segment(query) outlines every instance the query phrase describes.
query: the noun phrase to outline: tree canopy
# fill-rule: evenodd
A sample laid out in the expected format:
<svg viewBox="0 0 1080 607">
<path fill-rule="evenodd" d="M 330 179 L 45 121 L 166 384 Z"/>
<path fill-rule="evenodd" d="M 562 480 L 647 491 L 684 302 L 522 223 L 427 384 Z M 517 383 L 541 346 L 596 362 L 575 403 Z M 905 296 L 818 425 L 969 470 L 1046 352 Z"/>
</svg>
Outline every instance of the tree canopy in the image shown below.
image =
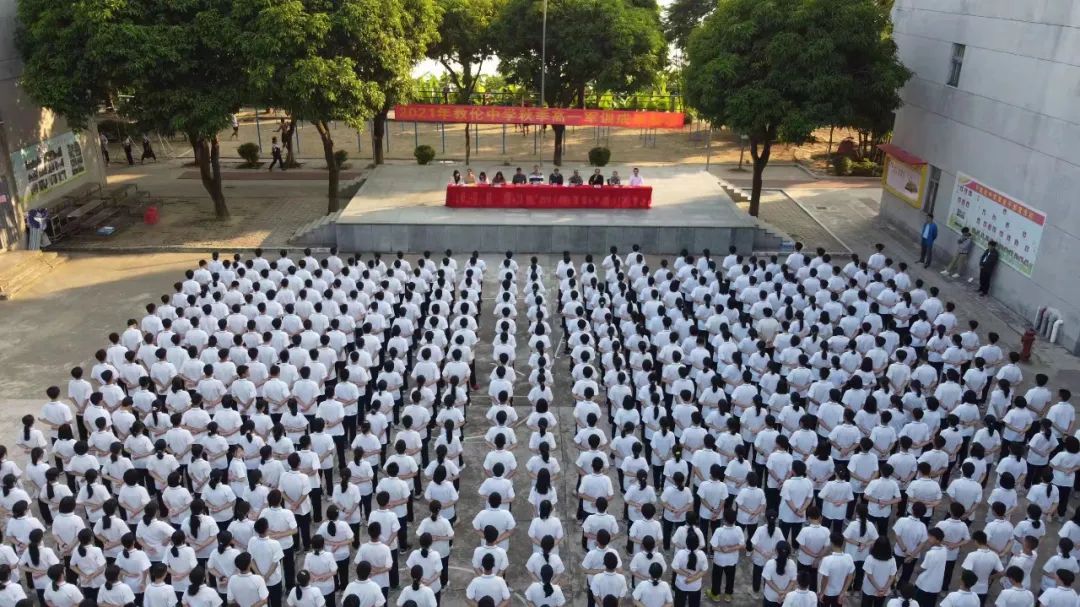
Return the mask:
<svg viewBox="0 0 1080 607">
<path fill-rule="evenodd" d="M 552 107 L 584 107 L 586 91 L 588 87 L 619 93 L 634 92 L 650 85 L 665 65 L 666 47 L 660 23 L 659 10 L 654 0 L 549 0 L 548 5 L 545 105 Z M 536 91 L 541 90 L 542 0 L 508 0 L 507 5 L 494 26 L 495 45 L 501 68 L 510 81 Z M 561 164 L 563 127 L 555 124 L 555 164 Z"/>
<path fill-rule="evenodd" d="M 717 6 L 717 0 L 674 0 L 667 8 L 664 17 L 664 29 L 667 40 L 679 48 L 685 49 L 687 45 L 690 34 Z"/>
<path fill-rule="evenodd" d="M 875 0 L 721 0 L 716 10 L 689 38 L 685 88 L 686 100 L 704 119 L 748 136 L 755 171 L 749 212 L 757 214 L 764 170 L 775 142 L 804 143 L 816 128 L 833 124 L 848 124 L 867 108 L 873 106 L 876 116 L 899 107 L 898 89 L 911 75 L 897 59 L 895 44 L 884 34 L 889 24 L 888 15 Z"/>
</svg>

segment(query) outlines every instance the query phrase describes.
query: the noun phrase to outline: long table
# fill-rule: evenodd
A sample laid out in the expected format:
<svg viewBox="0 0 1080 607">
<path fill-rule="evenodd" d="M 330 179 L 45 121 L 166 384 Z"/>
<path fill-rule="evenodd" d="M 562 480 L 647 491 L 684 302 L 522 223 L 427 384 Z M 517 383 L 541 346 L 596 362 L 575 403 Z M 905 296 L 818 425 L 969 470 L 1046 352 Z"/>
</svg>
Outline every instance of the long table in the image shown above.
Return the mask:
<svg viewBox="0 0 1080 607">
<path fill-rule="evenodd" d="M 446 191 L 446 206 L 456 208 L 512 208 L 535 209 L 647 209 L 651 207 L 652 188 L 648 186 L 606 186 L 602 187 L 541 185 L 459 185 L 449 184 Z"/>
</svg>

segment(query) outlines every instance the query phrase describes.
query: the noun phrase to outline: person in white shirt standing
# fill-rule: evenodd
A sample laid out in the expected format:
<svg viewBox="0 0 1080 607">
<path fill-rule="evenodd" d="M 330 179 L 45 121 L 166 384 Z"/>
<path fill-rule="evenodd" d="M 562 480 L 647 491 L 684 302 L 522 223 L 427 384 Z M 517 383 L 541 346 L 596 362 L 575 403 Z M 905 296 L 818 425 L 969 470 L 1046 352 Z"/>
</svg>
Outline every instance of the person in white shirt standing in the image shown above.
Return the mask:
<svg viewBox="0 0 1080 607">
<path fill-rule="evenodd" d="M 832 548 L 832 553 L 821 559 L 818 569 L 818 585 L 822 606 L 827 607 L 841 607 L 844 596 L 850 587 L 855 574 L 855 563 L 851 556 L 844 551 L 845 541 L 843 534 L 834 531 L 830 536 L 830 541 Z"/>
</svg>

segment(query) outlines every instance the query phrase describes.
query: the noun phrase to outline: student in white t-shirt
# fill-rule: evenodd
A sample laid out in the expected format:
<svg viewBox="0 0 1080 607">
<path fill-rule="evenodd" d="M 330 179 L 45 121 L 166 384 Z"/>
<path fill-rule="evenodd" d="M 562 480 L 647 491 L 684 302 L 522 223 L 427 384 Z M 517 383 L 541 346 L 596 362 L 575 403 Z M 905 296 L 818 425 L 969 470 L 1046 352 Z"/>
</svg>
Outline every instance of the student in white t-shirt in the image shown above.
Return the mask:
<svg viewBox="0 0 1080 607">
<path fill-rule="evenodd" d="M 787 593 L 783 600 L 782 607 L 816 607 L 818 604 L 818 594 L 810 589 L 814 575 L 810 570 L 799 571 L 797 578 L 797 583 L 798 587 L 794 590 Z"/>
<path fill-rule="evenodd" d="M 1021 568 L 1016 566 L 1010 566 L 1005 570 L 1004 587 L 995 600 L 994 607 L 1034 607 L 1035 599 L 1031 591 L 1023 586 L 1025 574 Z"/>
<path fill-rule="evenodd" d="M 845 540 L 843 535 L 834 531 L 830 536 L 831 553 L 822 558 L 817 568 L 818 586 L 822 604 L 827 607 L 840 607 L 843 602 L 843 597 L 851 586 L 856 570 L 855 563 L 851 556 L 844 551 Z"/>
<path fill-rule="evenodd" d="M 653 563 L 649 568 L 649 579 L 640 581 L 635 588 L 632 594 L 635 604 L 639 604 L 645 607 L 666 607 L 674 603 L 674 598 L 669 584 L 661 579 L 664 573 L 664 567 L 658 563 Z"/>
<path fill-rule="evenodd" d="M 567 603 L 566 599 L 560 586 L 552 582 L 554 575 L 551 565 L 544 565 L 540 571 L 540 580 L 529 585 L 524 594 L 524 598 L 530 607 L 561 607 Z"/>
</svg>

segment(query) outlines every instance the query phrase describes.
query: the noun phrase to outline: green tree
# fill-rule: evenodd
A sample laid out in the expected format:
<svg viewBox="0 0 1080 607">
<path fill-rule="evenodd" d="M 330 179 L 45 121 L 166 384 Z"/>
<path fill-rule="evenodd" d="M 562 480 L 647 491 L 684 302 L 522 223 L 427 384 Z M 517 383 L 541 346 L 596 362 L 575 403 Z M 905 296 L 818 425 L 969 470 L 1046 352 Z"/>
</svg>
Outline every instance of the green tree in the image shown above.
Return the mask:
<svg viewBox="0 0 1080 607">
<path fill-rule="evenodd" d="M 238 10 L 251 26 L 241 40 L 253 93 L 262 105 L 285 108 L 291 117 L 311 121 L 320 136 L 328 173 L 328 214 L 338 210 L 340 168 L 335 159 L 335 145 L 329 123 L 338 120 L 357 130 L 381 108 L 385 98 L 376 83 L 363 79 L 357 59 L 377 53 L 390 34 L 377 26 L 386 22 L 361 19 L 362 15 L 373 6 L 365 0 L 348 0 L 334 4 L 313 0 L 286 0 L 270 3 L 260 0 L 237 0 Z"/>
<path fill-rule="evenodd" d="M 807 141 L 816 128 L 833 124 L 848 124 L 868 95 L 873 93 L 879 107 L 900 105 L 896 91 L 911 74 L 897 60 L 895 45 L 884 35 L 890 25 L 887 13 L 873 0 L 721 0 L 715 12 L 690 36 L 684 89 L 688 104 L 713 125 L 725 125 L 748 136 L 753 164 L 753 183 L 749 214 L 758 215 L 763 176 L 773 145 L 779 142 L 798 144 Z M 862 88 L 879 79 L 885 82 L 870 93 Z"/>
<path fill-rule="evenodd" d="M 378 28 L 380 35 L 368 38 L 374 44 L 365 51 L 358 49 L 355 58 L 361 79 L 377 84 L 384 98 L 373 120 L 372 141 L 376 165 L 384 162 L 383 142 L 387 117 L 394 105 L 408 101 L 415 92 L 415 83 L 411 76 L 411 71 L 416 63 L 425 56 L 425 51 L 438 39 L 439 10 L 434 0 L 365 0 L 357 2 L 350 1 L 345 4 L 352 5 L 350 19 L 354 19 L 358 28 Z"/>
<path fill-rule="evenodd" d="M 438 61 L 446 70 L 453 84 L 455 104 L 470 104 L 478 85 L 483 63 L 493 55 L 491 26 L 505 5 L 505 0 L 436 0 L 441 13 L 440 38 L 426 50 L 428 57 Z M 466 164 L 470 161 L 471 151 L 470 124 L 465 124 L 465 136 Z"/>
<path fill-rule="evenodd" d="M 87 124 L 111 88 L 131 94 L 119 107 L 122 113 L 138 122 L 143 127 L 163 133 L 183 133 L 191 144 L 203 184 L 213 202 L 218 219 L 230 217 L 223 190 L 217 133 L 229 124 L 229 114 L 238 108 L 245 82 L 232 41 L 241 33 L 228 0 L 191 0 L 180 2 L 165 0 L 85 0 L 60 4 L 45 0 L 19 0 L 19 48 L 26 64 L 22 82 L 37 102 L 64 116 L 75 126 Z"/>
<path fill-rule="evenodd" d="M 664 19 L 664 29 L 667 40 L 679 48 L 685 50 L 691 33 L 717 6 L 717 0 L 675 0 L 667 7 Z"/>
<path fill-rule="evenodd" d="M 585 107 L 587 88 L 626 94 L 652 85 L 666 60 L 666 46 L 661 28 L 659 10 L 654 0 L 550 0 L 547 4 L 546 84 L 544 104 L 549 107 Z M 535 91 L 541 90 L 541 64 L 543 0 L 508 0 L 508 4 L 493 27 L 497 55 L 501 61 L 500 68 L 511 81 Z M 552 125 L 555 136 L 554 164 L 561 165 L 565 125 Z"/>
</svg>

